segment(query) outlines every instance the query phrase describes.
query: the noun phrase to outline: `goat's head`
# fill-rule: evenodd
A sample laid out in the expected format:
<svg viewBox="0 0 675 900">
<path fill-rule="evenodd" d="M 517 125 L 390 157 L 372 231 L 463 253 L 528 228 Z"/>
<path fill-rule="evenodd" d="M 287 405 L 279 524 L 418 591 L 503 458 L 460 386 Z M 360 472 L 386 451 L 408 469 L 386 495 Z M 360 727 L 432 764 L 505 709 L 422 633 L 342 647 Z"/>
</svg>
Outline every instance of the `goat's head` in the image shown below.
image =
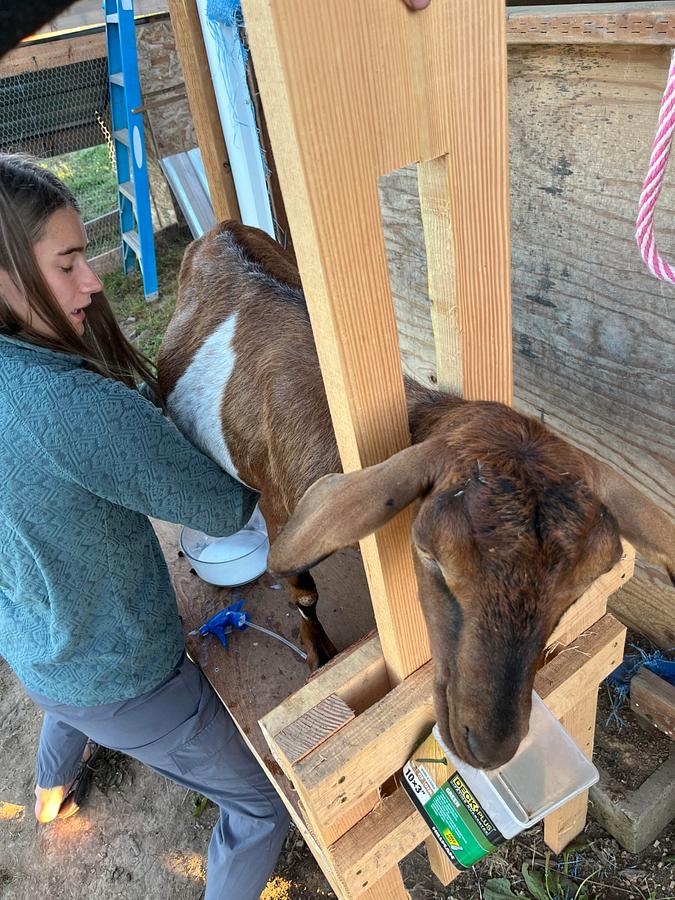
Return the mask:
<svg viewBox="0 0 675 900">
<path fill-rule="evenodd" d="M 490 769 L 511 759 L 528 728 L 533 683 L 547 640 L 563 612 L 600 576 L 620 559 L 622 533 L 648 558 L 674 568 L 675 530 L 665 515 L 617 474 L 555 437 L 538 422 L 497 404 L 469 403 L 458 406 L 428 438 L 380 464 L 354 473 L 326 476 L 308 490 L 271 550 L 270 568 L 284 575 L 310 568 L 324 557 L 376 530 L 414 500 L 420 500 L 412 530 L 420 595 L 434 656 L 436 713 L 442 737 L 469 764 Z"/>
</svg>

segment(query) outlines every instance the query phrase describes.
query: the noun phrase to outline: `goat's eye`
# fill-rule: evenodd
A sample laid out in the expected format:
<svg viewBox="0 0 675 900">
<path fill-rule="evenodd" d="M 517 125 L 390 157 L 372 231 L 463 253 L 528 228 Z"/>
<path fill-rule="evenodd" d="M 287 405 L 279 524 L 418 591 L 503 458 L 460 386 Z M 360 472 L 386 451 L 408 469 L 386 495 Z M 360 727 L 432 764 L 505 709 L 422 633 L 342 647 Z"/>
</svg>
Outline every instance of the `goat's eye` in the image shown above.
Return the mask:
<svg viewBox="0 0 675 900">
<path fill-rule="evenodd" d="M 439 563 L 437 561 L 431 554 L 418 547 L 416 549 L 419 557 L 423 564 L 431 568 L 440 569 Z"/>
</svg>

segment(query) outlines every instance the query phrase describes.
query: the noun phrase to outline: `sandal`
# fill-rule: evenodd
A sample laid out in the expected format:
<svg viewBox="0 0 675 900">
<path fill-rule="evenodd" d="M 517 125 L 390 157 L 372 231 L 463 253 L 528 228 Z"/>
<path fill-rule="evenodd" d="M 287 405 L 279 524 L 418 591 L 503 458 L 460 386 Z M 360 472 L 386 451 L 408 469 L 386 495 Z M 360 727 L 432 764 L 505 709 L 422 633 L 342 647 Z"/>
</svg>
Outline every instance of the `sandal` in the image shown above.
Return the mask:
<svg viewBox="0 0 675 900">
<path fill-rule="evenodd" d="M 57 818 L 66 819 L 76 814 L 83 802 L 90 784 L 93 768 L 100 749 L 99 745 L 92 741 L 88 741 L 83 752 L 83 757 L 73 780 L 68 787 L 56 811 L 52 804 L 59 801 L 53 796 L 49 796 L 50 792 L 63 790 L 60 788 L 36 788 L 36 817 L 39 824 L 45 824 Z M 51 811 L 45 813 L 51 806 Z M 38 803 L 41 808 L 38 812 Z"/>
<path fill-rule="evenodd" d="M 57 818 L 66 819 L 77 813 L 85 798 L 89 788 L 94 765 L 100 751 L 100 746 L 93 741 L 88 741 L 84 752 L 90 751 L 89 756 L 81 761 L 77 772 L 69 790 L 59 808 Z"/>
</svg>

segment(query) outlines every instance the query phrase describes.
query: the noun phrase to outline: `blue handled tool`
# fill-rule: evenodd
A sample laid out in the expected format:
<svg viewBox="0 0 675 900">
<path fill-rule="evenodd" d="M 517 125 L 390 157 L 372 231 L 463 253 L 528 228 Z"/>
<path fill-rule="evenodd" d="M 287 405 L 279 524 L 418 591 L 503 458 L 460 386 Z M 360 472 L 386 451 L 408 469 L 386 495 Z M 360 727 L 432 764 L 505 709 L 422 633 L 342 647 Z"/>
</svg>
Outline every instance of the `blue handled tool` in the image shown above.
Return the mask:
<svg viewBox="0 0 675 900">
<path fill-rule="evenodd" d="M 197 630 L 190 632 L 191 635 L 199 634 L 203 637 L 209 634 L 215 635 L 220 641 L 224 648 L 228 648 L 227 637 L 235 630 L 244 631 L 249 627 L 269 636 L 281 642 L 291 649 L 305 661 L 308 655 L 286 638 L 270 629 L 252 622 L 249 612 L 243 610 L 244 600 L 239 600 L 214 615 Z"/>
<path fill-rule="evenodd" d="M 228 648 L 227 637 L 235 630 L 244 631 L 250 623 L 250 613 L 242 609 L 244 601 L 239 600 L 214 615 L 197 630 L 202 637 L 211 634 L 217 636 L 224 648 Z"/>
</svg>

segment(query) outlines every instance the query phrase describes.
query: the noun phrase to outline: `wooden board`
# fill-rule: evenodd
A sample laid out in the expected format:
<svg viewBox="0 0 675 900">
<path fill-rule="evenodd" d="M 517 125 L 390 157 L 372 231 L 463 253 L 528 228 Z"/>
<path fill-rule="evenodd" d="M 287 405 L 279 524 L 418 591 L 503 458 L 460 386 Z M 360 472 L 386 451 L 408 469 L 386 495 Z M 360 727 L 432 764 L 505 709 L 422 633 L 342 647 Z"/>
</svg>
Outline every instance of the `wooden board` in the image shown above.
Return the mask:
<svg viewBox="0 0 675 900">
<path fill-rule="evenodd" d="M 370 883 L 426 838 L 429 829 L 399 787 L 398 788 L 329 849 L 333 863 L 358 897 L 365 881 Z M 588 716 L 581 722 L 575 711 L 583 692 L 606 676 L 621 658 L 625 629 L 610 616 L 606 616 L 592 631 L 582 636 L 556 660 L 546 666 L 537 677 L 535 687 L 556 716 L 565 717 L 582 747 L 589 751 L 593 740 Z M 408 693 L 416 697 L 419 734 L 406 745 L 400 743 L 400 729 L 389 726 L 389 735 L 384 735 L 387 724 L 364 729 L 358 719 L 324 745 L 315 756 L 314 765 L 328 769 L 342 745 L 348 746 L 348 753 L 342 755 L 343 766 L 335 772 L 335 785 L 348 793 L 352 777 L 369 779 L 369 770 L 376 766 L 382 768 L 373 778 L 385 778 L 384 773 L 406 760 L 433 720 L 433 710 L 427 682 L 427 665 L 395 690 L 406 709 Z M 306 687 L 299 694 L 315 695 L 322 676 L 318 676 L 314 688 Z M 351 766 L 348 757 L 356 753 L 361 754 L 361 766 Z M 377 637 L 372 637 L 361 646 L 377 648 Z M 364 665 L 371 666 L 370 656 L 362 654 Z M 380 702 L 385 706 L 392 701 L 391 693 Z M 390 754 L 397 755 L 397 761 L 383 761 Z M 586 813 L 577 805 L 575 816 Z M 370 748 L 364 753 L 363 739 Z M 410 716 L 415 716 L 411 700 Z"/>
<path fill-rule="evenodd" d="M 675 739 L 675 687 L 648 669 L 644 668 L 630 680 L 630 702 L 631 708 L 641 721 L 652 727 L 656 728 L 669 736 L 671 740 Z"/>
<path fill-rule="evenodd" d="M 65 39 L 23 43 L 3 56 L 0 62 L 0 78 L 18 75 L 28 71 L 38 71 L 87 60 L 106 57 L 106 42 L 103 28 L 84 32 Z"/>
<path fill-rule="evenodd" d="M 531 51 L 513 48 L 510 59 L 511 162 L 514 300 L 514 371 L 517 406 L 539 417 L 581 447 L 608 462 L 671 514 L 675 499 L 675 409 L 672 403 L 674 339 L 672 290 L 653 279 L 643 265 L 634 243 L 634 221 L 641 184 L 648 162 L 662 88 L 669 68 L 666 48 L 571 48 Z M 667 178 L 657 217 L 657 230 L 666 257 L 675 249 L 675 183 Z M 675 623 L 675 591 L 667 589 L 663 617 Z M 639 619 L 643 632 L 654 635 L 648 615 Z M 666 573 L 655 572 L 653 578 L 664 586 Z"/>
<path fill-rule="evenodd" d="M 544 841 L 548 847 L 558 854 L 576 837 L 582 832 L 585 826 L 588 810 L 588 791 L 584 791 L 544 819 Z M 598 692 L 597 688 L 588 692 L 559 720 L 588 758 L 592 760 L 595 733 Z M 623 641 L 619 652 L 623 653 Z"/>
<path fill-rule="evenodd" d="M 261 633 L 250 631 L 232 636 L 229 649 L 225 650 L 214 636 L 191 636 L 187 638 L 189 652 L 205 673 L 236 720 L 247 741 L 272 775 L 281 775 L 258 726 L 258 720 L 275 708 L 293 691 L 304 685 L 308 676 L 307 664 L 279 642 Z M 299 629 L 299 618 L 286 589 L 268 574 L 252 585 L 234 589 L 212 587 L 190 573 L 189 560 L 178 557 L 178 526 L 155 521 L 153 523 L 169 566 L 186 634 L 196 629 L 215 613 L 238 599 L 243 598 L 253 620 L 280 633 L 297 645 Z M 374 623 L 363 568 L 357 551 L 345 551 L 332 557 L 314 570 L 321 600 L 318 610 L 328 633 L 339 648 L 348 647 L 371 630 Z M 283 784 L 288 796 L 294 796 L 288 784 Z"/>
<path fill-rule="evenodd" d="M 675 3 L 669 2 L 627 3 L 596 3 L 514 7 L 507 9 L 507 39 L 510 45 L 519 44 L 589 44 L 608 43 L 633 45 L 650 44 L 675 45 Z"/>
<path fill-rule="evenodd" d="M 656 645 L 666 650 L 675 646 L 675 604 L 672 585 L 668 584 L 659 570 L 638 563 L 636 570 L 636 577 L 609 599 L 609 609 L 631 629 L 648 635 Z"/>
<path fill-rule="evenodd" d="M 575 444 L 610 463 L 663 508 L 672 511 L 675 499 L 675 412 L 672 405 L 674 338 L 672 288 L 656 282 L 643 266 L 634 241 L 634 220 L 668 67 L 668 48 L 578 47 L 510 47 L 509 52 L 509 85 L 515 406 L 540 418 Z M 388 175 L 379 186 L 403 367 L 428 385 L 437 379 L 424 255 L 424 239 L 414 166 Z M 662 571 L 640 565 L 637 576 L 609 605 L 622 619 L 666 648 L 675 642 L 675 594 Z M 656 224 L 664 255 L 675 255 L 675 181 L 667 176 Z"/>
<path fill-rule="evenodd" d="M 198 143 L 207 177 L 211 201 L 217 221 L 240 218 L 237 198 L 224 139 L 199 20 L 196 3 L 189 0 L 168 0 L 172 26 L 176 41 L 176 46 L 184 75 L 184 79 Z"/>
</svg>

